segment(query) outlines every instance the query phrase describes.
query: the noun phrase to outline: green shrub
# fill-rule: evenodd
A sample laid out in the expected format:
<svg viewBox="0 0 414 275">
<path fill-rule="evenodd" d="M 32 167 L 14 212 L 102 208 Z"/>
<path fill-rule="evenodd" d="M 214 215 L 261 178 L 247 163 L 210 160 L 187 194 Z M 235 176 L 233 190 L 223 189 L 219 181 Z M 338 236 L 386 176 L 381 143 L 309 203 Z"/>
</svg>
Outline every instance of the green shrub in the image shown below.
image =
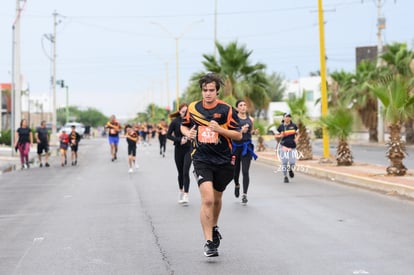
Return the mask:
<svg viewBox="0 0 414 275">
<path fill-rule="evenodd" d="M 7 130 L 2 130 L 1 133 L 0 140 L 0 144 L 4 144 L 10 146 L 11 144 L 11 130 L 9 129 Z"/>
</svg>

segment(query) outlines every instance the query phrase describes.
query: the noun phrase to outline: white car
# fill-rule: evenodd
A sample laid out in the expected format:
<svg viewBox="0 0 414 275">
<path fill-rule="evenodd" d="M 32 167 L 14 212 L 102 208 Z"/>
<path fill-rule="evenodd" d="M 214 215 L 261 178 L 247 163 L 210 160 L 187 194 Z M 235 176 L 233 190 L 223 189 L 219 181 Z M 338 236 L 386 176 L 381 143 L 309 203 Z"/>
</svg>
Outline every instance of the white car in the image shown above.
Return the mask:
<svg viewBox="0 0 414 275">
<path fill-rule="evenodd" d="M 59 133 L 60 133 L 64 130 L 67 132 L 65 133 L 69 133 L 72 131 L 72 127 L 74 124 L 77 133 L 82 137 L 83 137 L 85 131 L 85 127 L 82 123 L 74 122 L 68 122 L 60 129 Z"/>
</svg>

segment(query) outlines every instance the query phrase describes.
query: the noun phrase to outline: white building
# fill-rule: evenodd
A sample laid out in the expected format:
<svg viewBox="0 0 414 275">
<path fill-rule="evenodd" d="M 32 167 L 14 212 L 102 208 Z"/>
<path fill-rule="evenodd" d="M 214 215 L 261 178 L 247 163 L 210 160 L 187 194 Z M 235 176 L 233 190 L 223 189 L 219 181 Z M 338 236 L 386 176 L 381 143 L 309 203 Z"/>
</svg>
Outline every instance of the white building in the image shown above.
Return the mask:
<svg viewBox="0 0 414 275">
<path fill-rule="evenodd" d="M 269 124 L 273 124 L 274 120 L 278 120 L 282 116 L 278 117 L 274 116 L 275 111 L 284 112 L 290 112 L 289 108 L 286 102 L 286 100 L 295 96 L 297 97 L 301 97 L 302 93 L 306 93 L 306 104 L 308 109 L 308 113 L 311 118 L 319 118 L 321 115 L 321 105 L 320 101 L 321 95 L 321 80 L 320 76 L 314 76 L 310 77 L 303 77 L 297 80 L 289 80 L 284 83 L 286 89 L 285 96 L 281 102 L 271 102 L 269 106 L 268 112 Z"/>
<path fill-rule="evenodd" d="M 40 96 L 34 96 L 26 94 L 23 94 L 21 98 L 22 100 L 21 110 L 22 112 L 22 118 L 28 119 L 29 125 L 30 127 L 34 127 L 40 125 L 41 120 L 45 120 L 47 122 L 51 122 L 51 106 L 50 97 L 45 94 Z"/>
</svg>

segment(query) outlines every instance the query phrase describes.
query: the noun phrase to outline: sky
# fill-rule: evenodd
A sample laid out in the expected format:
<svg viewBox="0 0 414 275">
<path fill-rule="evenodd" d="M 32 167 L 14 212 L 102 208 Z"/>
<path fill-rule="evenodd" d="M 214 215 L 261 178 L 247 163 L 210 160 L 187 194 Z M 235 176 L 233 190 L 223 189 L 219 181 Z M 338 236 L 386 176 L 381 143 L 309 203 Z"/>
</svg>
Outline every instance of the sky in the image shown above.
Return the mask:
<svg viewBox="0 0 414 275">
<path fill-rule="evenodd" d="M 93 107 L 108 115 L 114 114 L 121 118 L 133 117 L 147 107 L 151 101 L 160 106 L 171 106 L 177 94 L 177 71 L 176 63 L 178 59 L 179 95 L 188 85 L 190 77 L 195 73 L 204 70 L 202 54 L 214 54 L 214 38 L 224 45 L 234 41 L 252 51 L 250 58 L 251 65 L 258 62 L 264 63 L 268 74 L 277 73 L 289 81 L 305 76 L 320 69 L 318 13 L 318 0 L 312 0 L 210 0 L 206 1 L 182 0 L 153 0 L 149 1 L 129 0 L 107 1 L 85 0 L 28 0 L 19 4 L 24 7 L 21 17 L 20 45 L 21 49 L 21 70 L 24 81 L 29 86 L 31 97 L 52 96 L 51 80 L 51 42 L 44 37 L 53 33 L 53 13 L 57 11 L 56 42 L 57 55 L 56 64 L 56 80 L 64 80 L 69 92 L 69 104 L 82 108 Z M 324 0 L 325 42 L 328 72 L 344 69 L 352 73 L 355 69 L 355 47 L 377 45 L 377 0 Z M 383 0 L 382 14 L 386 19 L 386 27 L 383 33 L 383 43 L 404 42 L 412 49 L 414 42 L 414 30 L 409 22 L 414 8 L 414 0 Z M 16 16 L 16 0 L 3 0 L 0 11 L 0 83 L 11 82 L 12 54 L 12 26 Z M 66 101 L 65 89 L 57 87 L 57 106 L 64 106 Z"/>
</svg>

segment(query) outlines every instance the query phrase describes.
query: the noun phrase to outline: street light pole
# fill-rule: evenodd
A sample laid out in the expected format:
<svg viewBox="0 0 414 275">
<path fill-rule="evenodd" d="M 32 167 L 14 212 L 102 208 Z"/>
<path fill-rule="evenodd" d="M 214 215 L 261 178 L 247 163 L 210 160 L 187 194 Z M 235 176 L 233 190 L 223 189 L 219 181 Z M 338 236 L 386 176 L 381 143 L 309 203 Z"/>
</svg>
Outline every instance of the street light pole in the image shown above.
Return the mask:
<svg viewBox="0 0 414 275">
<path fill-rule="evenodd" d="M 65 86 L 66 92 L 66 123 L 70 122 L 69 121 L 69 111 L 68 107 L 69 101 L 69 86 L 67 85 Z"/>
<path fill-rule="evenodd" d="M 167 61 L 163 58 L 157 54 L 153 53 L 155 52 L 148 51 L 149 54 L 153 54 L 156 57 L 162 62 L 164 63 L 165 67 L 166 86 L 167 100 L 167 106 L 166 106 L 169 110 L 169 112 L 171 108 L 170 101 L 170 97 L 169 80 L 169 65 L 168 61 Z"/>
<path fill-rule="evenodd" d="M 167 107 L 169 110 L 167 111 L 170 111 L 171 110 L 170 99 L 169 81 L 168 70 L 168 63 L 166 60 L 165 64 L 166 68 L 166 81 L 167 97 Z"/>
<path fill-rule="evenodd" d="M 56 99 L 56 48 L 56 34 L 57 18 L 57 14 L 56 10 L 53 14 L 53 33 L 51 42 L 53 43 L 52 64 L 52 80 L 51 78 L 52 84 L 52 129 L 51 140 L 51 144 L 55 145 L 57 141 L 57 126 Z"/>
<path fill-rule="evenodd" d="M 169 35 L 173 38 L 175 39 L 176 49 L 176 54 L 175 52 L 176 58 L 176 109 L 178 109 L 179 103 L 179 41 L 184 35 L 186 33 L 190 30 L 193 25 L 203 22 L 203 20 L 199 20 L 193 22 L 187 26 L 187 27 L 179 36 L 175 36 L 167 29 L 161 24 L 157 22 L 151 22 L 151 24 L 153 24 L 157 25 Z"/>
<path fill-rule="evenodd" d="M 178 110 L 180 102 L 179 104 L 179 38 L 177 37 L 175 38 L 176 46 L 176 108 L 174 109 Z"/>
<path fill-rule="evenodd" d="M 14 133 L 19 125 L 21 118 L 21 81 L 20 58 L 20 22 L 21 14 L 24 9 L 25 3 L 26 5 L 26 0 L 16 0 L 16 17 L 13 23 L 12 28 L 12 76 L 11 99 L 12 104 L 11 108 L 11 145 L 13 146 L 15 141 L 14 138 Z M 20 2 L 24 1 L 23 7 L 20 6 Z M 12 157 L 14 154 L 14 150 L 11 150 Z"/>
</svg>

